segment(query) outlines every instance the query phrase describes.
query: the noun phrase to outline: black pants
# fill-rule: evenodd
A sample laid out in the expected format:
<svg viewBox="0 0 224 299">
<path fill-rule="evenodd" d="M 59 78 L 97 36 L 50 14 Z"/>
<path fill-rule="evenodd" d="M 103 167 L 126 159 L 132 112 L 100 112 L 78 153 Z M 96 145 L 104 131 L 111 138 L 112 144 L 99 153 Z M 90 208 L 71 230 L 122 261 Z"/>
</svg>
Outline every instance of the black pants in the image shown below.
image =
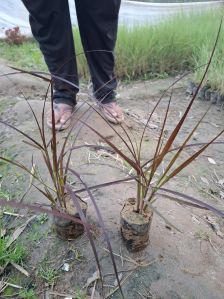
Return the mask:
<svg viewBox="0 0 224 299">
<path fill-rule="evenodd" d="M 54 78 L 54 101 L 57 103 L 66 103 L 72 105 L 76 105 L 76 95 L 78 91 L 78 76 L 71 22 L 69 12 L 68 0 L 22 0 L 30 14 L 30 22 L 32 33 L 39 44 L 50 73 L 61 77 L 75 84 L 75 87 Z M 82 43 L 88 63 L 93 85 L 94 96 L 98 100 L 104 103 L 115 101 L 115 92 L 117 84 L 114 75 L 114 57 L 113 53 L 116 40 L 120 0 L 75 0 L 77 16 Z"/>
</svg>

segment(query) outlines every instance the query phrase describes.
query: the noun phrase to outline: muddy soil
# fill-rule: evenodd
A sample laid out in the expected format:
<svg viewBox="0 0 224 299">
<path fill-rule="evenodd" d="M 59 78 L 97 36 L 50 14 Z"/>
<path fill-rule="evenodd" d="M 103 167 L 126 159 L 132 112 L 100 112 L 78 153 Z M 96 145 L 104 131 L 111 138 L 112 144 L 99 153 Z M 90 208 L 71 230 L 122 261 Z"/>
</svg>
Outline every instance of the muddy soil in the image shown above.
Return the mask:
<svg viewBox="0 0 224 299">
<path fill-rule="evenodd" d="M 224 279 L 224 221 L 209 212 L 181 205 L 160 196 L 155 204 L 158 211 L 182 232 L 179 232 L 165 223 L 160 217 L 154 214 L 150 233 L 150 244 L 145 250 L 137 254 L 130 254 L 123 244 L 119 230 L 119 214 L 126 199 L 135 196 L 135 182 L 129 182 L 101 189 L 92 190 L 103 217 L 115 256 L 124 294 L 126 299 L 156 298 L 167 299 L 224 299 Z M 66 242 L 58 239 L 52 227 L 52 220 L 50 215 L 47 221 L 34 220 L 18 238 L 27 248 L 29 256 L 22 266 L 32 275 L 28 278 L 10 266 L 4 275 L 13 283 L 26 287 L 34 286 L 38 298 L 62 298 L 58 293 L 71 295 L 75 298 L 89 298 L 86 296 L 78 297 L 78 292 L 85 291 L 88 278 L 92 277 L 98 268 L 89 242 L 85 234 L 74 241 Z M 36 138 L 39 134 L 32 115 L 23 95 L 25 95 L 40 120 L 43 100 L 47 85 L 41 80 L 24 75 L 7 78 L 0 78 L 0 117 Z M 224 206 L 223 186 L 216 183 L 224 178 L 224 145 L 212 145 L 206 152 L 169 184 L 169 188 L 194 196 L 223 210 Z M 129 132 L 139 139 L 148 114 L 163 92 L 176 78 L 163 79 L 120 85 L 118 90 L 120 102 L 125 111 L 126 123 Z M 78 171 L 89 186 L 126 177 L 124 172 L 130 170 L 117 156 L 109 152 L 87 149 L 75 150 L 72 156 L 71 167 Z M 115 278 L 111 261 L 98 219 L 90 200 L 85 192 L 80 194 L 88 203 L 88 219 L 91 225 L 104 279 L 102 292 L 101 284 L 97 282 L 97 288 L 104 298 L 121 298 L 119 291 L 115 291 Z M 14 158 L 31 167 L 32 158 L 42 173 L 46 173 L 40 153 L 23 142 L 23 136 L 0 124 L 0 152 L 10 158 Z M 7 191 L 11 198 L 20 199 L 29 185 L 29 177 L 17 169 L 0 164 L 1 188 Z M 213 105 L 206 118 L 193 136 L 192 142 L 204 142 L 210 139 L 224 127 L 224 111 Z M 143 143 L 143 160 L 152 156 L 158 139 L 162 121 L 169 98 L 167 93 L 149 125 Z M 166 132 L 167 136 L 182 114 L 189 101 L 185 94 L 187 80 L 182 80 L 174 89 Z M 177 140 L 176 145 L 184 138 L 196 121 L 208 107 L 208 103 L 196 101 Z M 89 123 L 124 149 L 124 146 L 115 134 L 93 110 L 88 119 Z M 9 234 L 33 214 L 29 211 L 19 211 L 24 217 L 4 216 L 4 222 Z M 85 126 L 78 135 L 77 144 L 87 143 L 98 144 L 103 141 Z M 49 287 L 38 272 L 40 268 L 45 269 L 56 269 L 57 273 L 53 286 Z M 32 188 L 22 201 L 32 203 L 49 204 L 37 190 Z M 87 109 L 87 105 L 81 106 L 82 100 L 88 98 L 89 89 L 83 87 L 79 95 L 80 101 L 76 117 Z M 196 148 L 190 148 L 183 153 L 182 160 L 195 152 Z M 78 189 L 82 187 L 75 178 L 71 176 L 74 188 Z M 5 62 L 0 61 L 1 72 L 8 72 Z M 219 232 L 213 228 L 209 222 L 219 225 Z M 64 262 L 69 264 L 69 271 L 63 271 Z M 59 140 L 63 139 L 66 133 L 60 132 L 58 136 Z M 50 139 L 50 130 L 46 129 L 46 134 Z M 118 126 L 117 131 L 124 134 Z M 10 298 L 19 298 L 16 294 Z M 0 297 L 4 298 L 3 292 Z"/>
</svg>

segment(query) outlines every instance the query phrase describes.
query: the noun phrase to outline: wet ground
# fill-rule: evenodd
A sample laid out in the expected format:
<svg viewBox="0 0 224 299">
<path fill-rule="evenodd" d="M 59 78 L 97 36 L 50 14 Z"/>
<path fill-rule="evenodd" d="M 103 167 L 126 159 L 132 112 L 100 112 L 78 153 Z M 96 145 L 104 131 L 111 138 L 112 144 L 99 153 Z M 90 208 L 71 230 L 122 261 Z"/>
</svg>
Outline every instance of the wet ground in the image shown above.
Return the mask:
<svg viewBox="0 0 224 299">
<path fill-rule="evenodd" d="M 154 214 L 150 235 L 150 245 L 143 251 L 137 254 L 131 254 L 124 247 L 119 230 L 119 214 L 126 197 L 135 196 L 135 183 L 131 182 L 92 191 L 99 206 L 110 238 L 126 299 L 156 298 L 169 299 L 223 299 L 224 255 L 224 224 L 222 220 L 207 211 L 191 208 L 178 204 L 163 197 L 159 197 L 155 205 L 159 212 L 178 228 L 180 232 L 169 226 L 158 216 Z M 58 239 L 52 227 L 52 220 L 50 216 L 42 221 L 35 219 L 17 239 L 28 248 L 29 256 L 22 266 L 32 275 L 28 278 L 17 270 L 9 267 L 2 277 L 9 279 L 11 283 L 27 287 L 34 286 L 38 298 L 63 298 L 62 294 L 68 294 L 66 298 L 88 298 L 87 296 L 79 297 L 77 291 L 85 291 L 88 278 L 93 276 L 97 268 L 89 241 L 85 234 L 73 242 L 66 242 Z M 206 152 L 169 184 L 170 188 L 193 196 L 224 210 L 223 182 L 224 174 L 224 145 L 212 145 Z M 36 138 L 38 132 L 33 117 L 23 96 L 25 94 L 40 120 L 43 99 L 47 85 L 40 80 L 24 75 L 0 79 L 0 117 Z M 148 114 L 163 92 L 176 78 L 163 79 L 119 85 L 118 91 L 121 104 L 125 112 L 127 129 L 139 140 Z M 125 177 L 124 171 L 131 171 L 118 157 L 110 152 L 83 149 L 75 151 L 72 157 L 71 167 L 77 170 L 90 186 Z M 91 224 L 104 278 L 102 292 L 100 282 L 96 286 L 103 298 L 121 298 L 120 292 L 116 290 L 115 276 L 98 221 L 90 200 L 86 194 L 80 194 L 88 203 L 88 219 Z M 0 124 L 0 150 L 2 154 L 20 161 L 31 167 L 32 156 L 43 176 L 46 172 L 39 153 L 23 142 L 24 138 Z M 13 167 L 0 164 L 1 188 L 8 193 L 10 198 L 21 198 L 29 183 L 29 177 Z M 204 142 L 211 138 L 223 128 L 224 111 L 216 106 L 212 106 L 208 115 L 194 135 L 192 142 Z M 162 120 L 169 97 L 167 94 L 155 114 L 143 142 L 143 160 L 152 157 L 158 138 Z M 186 79 L 175 86 L 166 131 L 167 136 L 182 114 L 189 100 L 185 95 Z M 209 103 L 196 101 L 177 141 L 177 146 L 195 122 L 208 107 Z M 124 147 L 119 139 L 94 111 L 89 118 L 88 123 L 122 148 Z M 33 215 L 27 211 L 19 211 L 24 217 L 7 216 L 4 220 L 8 234 Z M 87 128 L 83 128 L 76 143 L 99 144 L 103 141 Z M 53 286 L 49 287 L 38 273 L 41 267 L 46 272 L 50 269 L 55 269 L 57 274 Z M 23 200 L 25 202 L 47 204 L 46 200 L 36 190 L 32 189 Z M 80 106 L 82 100 L 87 98 L 88 89 L 83 85 L 80 95 Z M 182 159 L 190 156 L 196 149 L 191 148 L 183 154 Z M 5 73 L 9 71 L 4 62 L 0 61 L 1 69 Z M 77 117 L 88 108 L 85 104 L 74 117 Z M 75 188 L 81 188 L 74 178 L 70 177 Z M 61 268 L 65 263 L 69 264 L 68 273 Z M 66 133 L 58 133 L 59 141 L 63 139 Z M 50 139 L 50 130 L 45 130 Z M 4 298 L 4 294 L 0 294 L 0 298 Z M 121 134 L 123 129 L 118 128 Z M 18 298 L 15 294 L 12 298 Z M 93 286 L 94 281 L 88 289 Z"/>
</svg>

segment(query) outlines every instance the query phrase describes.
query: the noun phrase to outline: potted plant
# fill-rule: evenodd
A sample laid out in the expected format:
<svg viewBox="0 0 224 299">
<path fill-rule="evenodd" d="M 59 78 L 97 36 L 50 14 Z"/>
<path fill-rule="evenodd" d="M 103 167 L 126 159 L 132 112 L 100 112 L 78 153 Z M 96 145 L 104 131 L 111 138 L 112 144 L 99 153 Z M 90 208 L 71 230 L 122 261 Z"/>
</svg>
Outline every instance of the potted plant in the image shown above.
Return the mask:
<svg viewBox="0 0 224 299">
<path fill-rule="evenodd" d="M 30 175 L 33 179 L 32 186 L 36 188 L 50 203 L 51 210 L 43 207 L 31 204 L 27 204 L 11 200 L 7 201 L 0 199 L 0 206 L 9 206 L 21 209 L 30 209 L 37 213 L 48 213 L 54 216 L 54 222 L 58 236 L 66 240 L 70 240 L 77 237 L 85 231 L 90 242 L 99 272 L 100 279 L 103 279 L 98 255 L 91 231 L 91 226 L 86 218 L 87 209 L 87 205 L 73 189 L 68 182 L 68 177 L 69 171 L 84 187 L 84 189 L 88 194 L 96 212 L 107 246 L 116 278 L 122 297 L 124 297 L 121 286 L 114 255 L 110 241 L 98 206 L 95 199 L 86 183 L 82 179 L 78 172 L 70 168 L 70 162 L 75 143 L 80 132 L 83 126 L 78 123 L 79 119 L 83 119 L 87 120 L 92 112 L 91 107 L 82 113 L 81 115 L 71 127 L 64 137 L 64 141 L 60 141 L 57 137 L 55 125 L 55 119 L 53 107 L 53 79 L 57 79 L 73 85 L 74 84 L 66 80 L 55 75 L 51 75 L 45 72 L 39 72 L 27 71 L 11 67 L 16 71 L 2 76 L 7 76 L 17 74 L 28 74 L 44 80 L 50 83 L 46 93 L 42 111 L 41 121 L 39 121 L 27 98 L 23 95 L 31 111 L 39 132 L 39 138 L 33 138 L 29 135 L 16 127 L 0 119 L 0 123 L 16 131 L 26 138 L 24 142 L 28 145 L 41 153 L 45 167 L 50 178 L 51 186 L 46 181 L 46 176 L 42 177 L 35 167 L 33 159 L 32 160 L 32 166 L 31 170 L 25 165 L 17 161 L 0 156 L 0 160 L 18 167 Z M 51 89 L 51 103 L 52 123 L 51 136 L 48 142 L 45 132 L 44 118 L 46 102 L 49 89 Z M 76 129 L 76 133 L 71 147 L 68 146 L 68 142 L 74 129 Z M 84 101 L 76 111 L 86 104 Z M 83 146 L 76 146 L 77 149 Z M 35 181 L 39 183 L 39 185 L 35 184 Z"/>
<path fill-rule="evenodd" d="M 66 219 L 59 216 L 57 212 L 54 221 L 55 229 L 59 237 L 68 240 L 76 238 L 84 232 L 84 227 L 80 219 L 79 212 L 66 188 L 68 177 L 68 170 L 71 156 L 71 152 L 67 149 L 69 138 L 73 129 L 73 127 L 69 130 L 64 139 L 59 139 L 55 127 L 55 122 L 53 106 L 53 100 L 51 100 L 52 126 L 49 142 L 47 139 L 44 124 L 44 118 L 47 95 L 46 93 L 42 111 L 41 121 L 38 120 L 36 115 L 29 102 L 25 97 L 25 99 L 31 111 L 37 127 L 39 135 L 38 137 L 34 138 L 12 125 L 2 120 L 0 122 L 1 123 L 20 133 L 25 138 L 24 142 L 29 146 L 40 152 L 42 156 L 45 169 L 44 176 L 42 176 L 34 163 L 36 162 L 32 159 L 31 170 L 26 166 L 18 161 L 13 160 L 0 156 L 0 160 L 1 160 L 16 166 L 23 170 L 33 178 L 32 182 L 32 186 L 36 188 L 48 201 L 53 211 L 64 213 L 74 217 L 73 218 L 77 220 L 76 222 L 70 219 Z M 76 198 L 83 213 L 86 217 L 87 207 L 87 203 L 83 201 L 77 194 Z M 46 181 L 49 176 L 50 182 Z"/>
<path fill-rule="evenodd" d="M 148 161 L 143 161 L 142 156 L 142 145 L 144 136 L 150 121 L 157 107 L 169 89 L 173 88 L 174 84 L 185 76 L 184 75 L 170 86 L 164 93 L 152 110 L 148 118 L 138 143 L 136 143 L 128 129 L 124 125 L 120 124 L 123 134 L 122 134 L 115 128 L 91 105 L 92 109 L 96 111 L 112 129 L 117 137 L 119 137 L 124 146 L 123 150 L 97 130 L 86 122 L 81 120 L 82 123 L 96 134 L 118 155 L 134 170 L 135 174 L 131 179 L 135 179 L 137 185 L 135 197 L 126 199 L 120 214 L 120 228 L 122 237 L 127 247 L 131 251 L 138 251 L 146 247 L 149 241 L 149 230 L 154 212 L 162 216 L 153 206 L 157 196 L 166 196 L 170 199 L 189 205 L 210 210 L 223 217 L 224 213 L 198 199 L 192 197 L 163 187 L 189 165 L 213 143 L 224 143 L 216 140 L 224 133 L 223 129 L 213 138 L 206 143 L 194 144 L 189 143 L 195 132 L 208 113 L 209 109 L 204 113 L 198 121 L 197 119 L 194 126 L 191 131 L 178 147 L 174 148 L 174 143 L 190 112 L 193 104 L 204 81 L 213 57 L 218 40 L 221 24 L 219 30 L 216 40 L 215 45 L 201 81 L 182 116 L 166 140 L 164 136 L 165 127 L 168 120 L 168 114 L 170 110 L 170 104 L 172 100 L 172 91 L 168 102 L 159 137 L 154 154 Z M 181 155 L 184 149 L 193 146 L 199 147 L 196 152 L 184 161 L 181 160 Z M 166 165 L 162 174 L 157 175 L 157 171 L 164 161 Z M 118 181 L 115 181 L 95 186 L 98 188 L 116 184 Z M 127 180 L 127 179 L 119 181 L 120 182 Z"/>
<path fill-rule="evenodd" d="M 100 188 L 130 180 L 136 180 L 136 197 L 126 199 L 120 214 L 120 228 L 122 237 L 127 247 L 131 251 L 138 251 L 146 247 L 149 241 L 149 231 L 154 211 L 161 216 L 161 214 L 152 206 L 158 196 L 166 196 L 170 199 L 189 205 L 210 210 L 224 217 L 224 212 L 220 211 L 213 207 L 199 200 L 188 195 L 184 194 L 168 189 L 162 187 L 171 180 L 194 161 L 198 156 L 206 150 L 208 146 L 214 143 L 224 144 L 224 141 L 215 141 L 224 133 L 224 129 L 207 143 L 193 144 L 189 144 L 190 139 L 208 112 L 208 110 L 204 113 L 200 120 L 196 122 L 195 126 L 179 147 L 173 147 L 173 144 L 190 110 L 197 94 L 197 92 L 190 102 L 183 116 L 171 133 L 167 141 L 163 144 L 163 135 L 169 109 L 171 98 L 168 105 L 154 156 L 144 163 L 141 155 L 142 143 L 146 127 L 143 131 L 139 144 L 136 149 L 127 129 L 123 125 L 122 127 L 131 144 L 127 143 L 123 137 L 115 130 L 116 134 L 121 137 L 122 142 L 126 145 L 126 149 L 122 150 L 116 145 L 105 137 L 102 134 L 86 123 L 86 126 L 96 133 L 104 142 L 112 148 L 114 152 L 120 156 L 135 172 L 134 176 L 130 178 L 94 186 L 91 188 Z M 185 161 L 181 161 L 181 154 L 186 147 L 194 147 L 201 147 Z M 163 173 L 158 176 L 158 170 L 166 157 L 166 166 Z M 149 122 L 155 109 L 154 108 L 147 122 Z M 167 155 L 173 152 L 173 155 Z M 176 165 L 180 161 L 178 166 Z"/>
</svg>

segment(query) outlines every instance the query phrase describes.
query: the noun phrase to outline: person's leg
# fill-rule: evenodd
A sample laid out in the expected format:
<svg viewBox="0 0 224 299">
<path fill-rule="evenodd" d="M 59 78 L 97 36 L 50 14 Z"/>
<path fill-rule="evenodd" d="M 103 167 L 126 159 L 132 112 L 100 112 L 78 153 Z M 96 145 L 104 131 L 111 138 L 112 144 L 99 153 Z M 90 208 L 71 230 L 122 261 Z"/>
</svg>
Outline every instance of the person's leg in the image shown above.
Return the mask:
<svg viewBox="0 0 224 299">
<path fill-rule="evenodd" d="M 78 79 L 73 37 L 68 2 L 69 1 L 63 0 L 22 0 L 30 14 L 30 23 L 32 32 L 35 38 L 38 42 L 49 70 L 52 75 L 56 75 L 73 83 L 73 86 L 58 79 L 53 78 L 54 84 L 54 104 L 55 118 L 61 128 L 66 127 L 64 124 L 69 118 L 71 116 L 73 107 L 76 105 L 76 95 L 78 91 Z M 51 113 L 49 113 L 47 122 L 50 127 L 51 125 Z"/>
<path fill-rule="evenodd" d="M 94 96 L 98 102 L 104 104 L 105 108 L 107 103 L 107 109 L 111 110 L 111 113 L 116 116 L 123 113 L 116 103 L 116 94 L 115 94 L 117 83 L 114 73 L 114 68 L 115 64 L 113 51 L 114 51 L 117 35 L 118 17 L 121 0 L 75 0 L 78 22 L 83 46 L 87 59 L 93 84 Z"/>
<path fill-rule="evenodd" d="M 41 50 L 43 54 L 50 73 L 72 82 L 77 87 L 75 87 L 56 79 L 54 81 L 55 94 L 54 98 L 56 103 L 63 102 L 72 105 L 76 104 L 75 96 L 78 91 L 78 79 L 73 38 L 69 10 L 68 1 L 64 0 L 40 0 L 36 1 L 30 0 L 22 0 L 30 14 L 30 23 L 32 32 L 35 38 L 38 42 Z"/>
</svg>

